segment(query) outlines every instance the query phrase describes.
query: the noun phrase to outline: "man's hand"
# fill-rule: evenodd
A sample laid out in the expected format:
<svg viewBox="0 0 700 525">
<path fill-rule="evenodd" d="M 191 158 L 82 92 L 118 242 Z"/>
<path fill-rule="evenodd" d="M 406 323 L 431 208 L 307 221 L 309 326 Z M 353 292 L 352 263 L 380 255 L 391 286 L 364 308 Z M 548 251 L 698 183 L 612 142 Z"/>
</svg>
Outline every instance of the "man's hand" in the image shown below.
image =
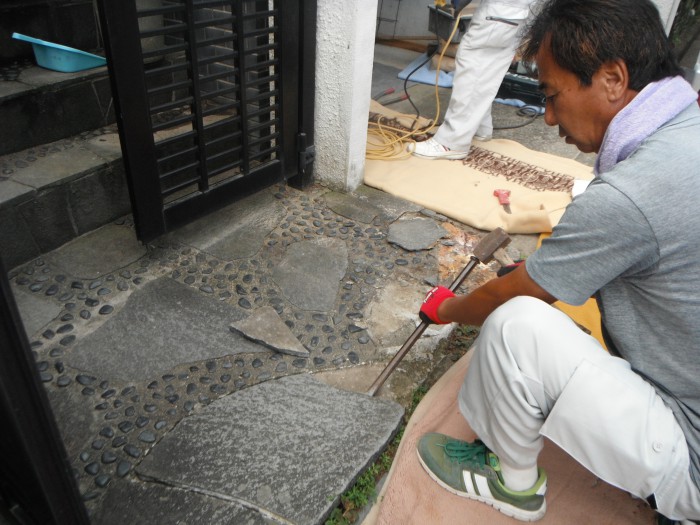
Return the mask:
<svg viewBox="0 0 700 525">
<path fill-rule="evenodd" d="M 475 326 L 480 326 L 495 309 L 509 300 L 518 296 L 532 296 L 550 304 L 557 299 L 539 286 L 535 281 L 530 278 L 525 264 L 515 266 L 514 270 L 507 273 L 500 278 L 492 279 L 466 295 L 460 295 L 446 302 L 441 308 L 441 313 L 443 317 L 457 323 Z"/>
<path fill-rule="evenodd" d="M 442 286 L 436 286 L 429 291 L 426 296 L 420 309 L 419 316 L 421 320 L 429 324 L 447 324 L 450 322 L 443 321 L 438 317 L 437 312 L 438 308 L 444 300 L 455 297 L 455 294 L 447 288 Z"/>
<path fill-rule="evenodd" d="M 510 264 L 501 267 L 496 273 L 497 277 L 502 277 L 510 272 L 515 270 L 519 266 L 525 263 L 525 261 L 523 260 L 518 260 Z"/>
</svg>

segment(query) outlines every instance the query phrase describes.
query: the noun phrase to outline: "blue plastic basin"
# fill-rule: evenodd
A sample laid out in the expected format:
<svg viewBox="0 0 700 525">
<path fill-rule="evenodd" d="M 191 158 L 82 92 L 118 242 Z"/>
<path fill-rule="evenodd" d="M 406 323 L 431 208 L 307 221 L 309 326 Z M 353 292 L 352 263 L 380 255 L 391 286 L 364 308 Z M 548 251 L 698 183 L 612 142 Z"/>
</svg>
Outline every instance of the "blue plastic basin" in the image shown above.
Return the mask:
<svg viewBox="0 0 700 525">
<path fill-rule="evenodd" d="M 73 48 L 45 41 L 17 33 L 13 33 L 12 38 L 31 43 L 33 48 L 36 61 L 39 66 L 52 70 L 62 72 L 75 72 L 102 66 L 106 65 L 106 58 Z"/>
</svg>

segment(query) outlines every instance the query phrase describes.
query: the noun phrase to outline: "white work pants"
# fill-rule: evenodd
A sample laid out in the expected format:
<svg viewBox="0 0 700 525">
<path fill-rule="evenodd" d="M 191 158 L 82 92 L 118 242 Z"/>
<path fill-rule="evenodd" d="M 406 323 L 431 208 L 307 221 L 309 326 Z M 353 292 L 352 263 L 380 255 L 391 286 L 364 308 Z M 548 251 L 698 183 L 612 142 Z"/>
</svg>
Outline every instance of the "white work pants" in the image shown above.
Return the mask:
<svg viewBox="0 0 700 525">
<path fill-rule="evenodd" d="M 474 134 L 490 138 L 493 131 L 491 107 L 499 88 L 515 54 L 522 25 L 529 15 L 529 6 L 536 0 L 483 0 L 475 12 L 467 30 L 459 44 L 455 59 L 455 67 L 451 97 L 445 117 L 434 138 L 441 144 L 457 151 L 468 151 Z"/>
<path fill-rule="evenodd" d="M 660 514 L 673 519 L 700 519 L 700 493 L 689 475 L 689 455 L 684 435 L 672 412 L 650 384 L 631 370 L 628 361 L 609 355 L 597 341 L 578 328 L 566 314 L 533 297 L 518 297 L 506 303 L 491 314 L 483 326 L 458 400 L 461 412 L 482 441 L 511 466 L 526 468 L 535 465 L 546 436 L 602 480 L 644 499 L 653 494 Z"/>
</svg>

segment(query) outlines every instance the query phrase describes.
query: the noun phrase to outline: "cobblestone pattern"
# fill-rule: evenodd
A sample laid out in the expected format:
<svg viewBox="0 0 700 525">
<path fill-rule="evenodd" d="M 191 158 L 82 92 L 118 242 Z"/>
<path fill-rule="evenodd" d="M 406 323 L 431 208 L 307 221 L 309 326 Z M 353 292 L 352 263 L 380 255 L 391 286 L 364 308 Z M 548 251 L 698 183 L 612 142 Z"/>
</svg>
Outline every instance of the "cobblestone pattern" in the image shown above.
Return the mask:
<svg viewBox="0 0 700 525">
<path fill-rule="evenodd" d="M 33 66 L 33 62 L 29 59 L 23 59 L 19 60 L 15 60 L 12 64 L 8 64 L 0 66 L 0 81 L 16 81 L 23 70 L 27 69 Z"/>
<path fill-rule="evenodd" d="M 362 324 L 365 312 L 383 279 L 393 272 L 403 272 L 408 280 L 437 270 L 437 262 L 432 251 L 408 252 L 386 241 L 388 222 L 380 217 L 371 224 L 358 223 L 338 215 L 325 206 L 322 189 L 315 188 L 302 193 L 279 185 L 272 190 L 287 210 L 286 218 L 265 240 L 258 254 L 250 259 L 227 261 L 178 243 L 158 241 L 148 246 L 148 255 L 128 266 L 96 280 L 81 280 L 55 271 L 42 257 L 12 271 L 9 276 L 13 285 L 50 298 L 61 305 L 62 311 L 54 321 L 30 339 L 40 376 L 47 389 L 77 389 L 86 404 L 99 414 L 100 425 L 92 430 L 94 437 L 72 461 L 81 492 L 89 510 L 97 504 L 112 480 L 127 476 L 150 449 L 185 416 L 220 397 L 269 379 L 309 370 L 317 371 L 355 365 L 377 357 L 377 347 Z M 212 298 L 249 309 L 271 305 L 311 354 L 309 359 L 280 354 L 276 352 L 234 355 L 180 366 L 142 384 L 122 384 L 65 366 L 64 359 L 81 334 L 81 328 L 91 319 L 108 317 L 124 305 L 129 293 L 150 280 L 166 275 Z M 291 243 L 323 237 L 336 238 L 346 242 L 350 259 L 333 312 L 302 311 L 290 304 L 270 277 L 274 263 Z M 130 217 L 117 222 L 133 227 Z"/>
</svg>

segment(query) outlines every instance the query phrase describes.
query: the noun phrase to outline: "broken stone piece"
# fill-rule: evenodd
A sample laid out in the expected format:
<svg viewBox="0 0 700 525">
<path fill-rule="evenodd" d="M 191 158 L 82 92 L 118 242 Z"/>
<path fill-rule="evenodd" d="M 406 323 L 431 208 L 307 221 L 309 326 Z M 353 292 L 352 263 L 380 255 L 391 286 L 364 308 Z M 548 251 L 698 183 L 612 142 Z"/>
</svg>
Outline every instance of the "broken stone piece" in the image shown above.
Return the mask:
<svg viewBox="0 0 700 525">
<path fill-rule="evenodd" d="M 388 242 L 395 244 L 408 251 L 414 251 L 429 250 L 440 239 L 447 235 L 446 230 L 432 219 L 413 218 L 415 219 L 405 219 L 396 221 L 390 225 L 388 235 Z"/>
<path fill-rule="evenodd" d="M 257 309 L 248 317 L 240 321 L 235 322 L 230 325 L 230 329 L 253 341 L 264 345 L 276 351 L 293 356 L 304 357 L 309 357 L 309 352 L 292 333 L 273 308 L 268 305 Z"/>
</svg>

